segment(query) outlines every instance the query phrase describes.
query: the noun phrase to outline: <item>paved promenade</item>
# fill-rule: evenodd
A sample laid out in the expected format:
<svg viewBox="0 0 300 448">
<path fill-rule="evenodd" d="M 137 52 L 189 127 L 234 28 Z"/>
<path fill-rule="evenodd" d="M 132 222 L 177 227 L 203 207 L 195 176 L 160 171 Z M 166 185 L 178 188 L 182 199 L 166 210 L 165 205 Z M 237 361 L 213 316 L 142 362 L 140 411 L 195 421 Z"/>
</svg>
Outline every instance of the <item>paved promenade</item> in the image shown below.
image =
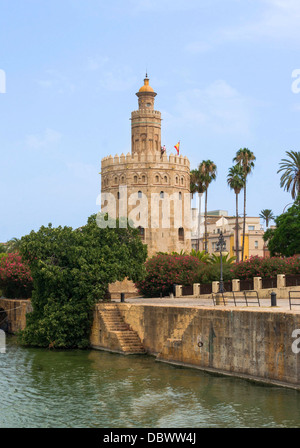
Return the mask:
<svg viewBox="0 0 300 448">
<path fill-rule="evenodd" d="M 164 306 L 187 307 L 194 307 L 198 308 L 205 307 L 211 307 L 219 309 L 221 308 L 226 309 L 239 309 L 259 311 L 278 312 L 300 313 L 300 299 L 298 301 L 299 305 L 293 305 L 290 311 L 289 299 L 277 299 L 277 307 L 271 306 L 271 299 L 260 299 L 260 307 L 257 303 L 250 304 L 247 307 L 246 304 L 239 304 L 236 306 L 232 303 L 228 303 L 226 306 L 222 305 L 214 305 L 212 298 L 210 296 L 207 298 L 181 297 L 176 299 L 167 297 L 159 298 L 126 298 L 124 303 L 139 305 Z M 120 302 L 120 300 L 112 300 L 116 302 Z"/>
</svg>

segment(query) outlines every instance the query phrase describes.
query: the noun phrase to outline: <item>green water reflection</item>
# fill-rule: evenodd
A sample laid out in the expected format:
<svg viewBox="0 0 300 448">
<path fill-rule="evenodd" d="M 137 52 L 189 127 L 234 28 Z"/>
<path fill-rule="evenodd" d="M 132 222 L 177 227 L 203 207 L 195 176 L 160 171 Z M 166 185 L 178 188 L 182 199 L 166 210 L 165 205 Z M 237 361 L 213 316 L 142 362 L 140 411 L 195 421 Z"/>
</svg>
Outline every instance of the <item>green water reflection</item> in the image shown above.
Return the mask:
<svg viewBox="0 0 300 448">
<path fill-rule="evenodd" d="M 0 354 L 0 394 L 1 398 L 0 427 L 23 427 L 142 428 L 261 427 L 300 427 L 300 393 L 289 389 L 259 386 L 249 382 L 233 378 L 214 376 L 192 369 L 179 368 L 156 362 L 155 358 L 147 356 L 133 356 L 129 357 L 97 351 L 53 351 L 23 348 L 17 345 L 15 339 L 10 337 L 7 341 L 7 354 Z"/>
</svg>

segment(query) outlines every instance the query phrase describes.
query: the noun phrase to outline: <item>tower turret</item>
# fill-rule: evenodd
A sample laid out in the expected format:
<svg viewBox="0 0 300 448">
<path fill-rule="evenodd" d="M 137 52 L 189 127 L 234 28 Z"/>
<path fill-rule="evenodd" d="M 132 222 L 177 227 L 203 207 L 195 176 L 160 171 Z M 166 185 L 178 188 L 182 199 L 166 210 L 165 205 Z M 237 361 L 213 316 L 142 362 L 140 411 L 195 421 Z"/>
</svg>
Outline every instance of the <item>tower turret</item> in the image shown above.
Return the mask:
<svg viewBox="0 0 300 448">
<path fill-rule="evenodd" d="M 146 154 L 160 154 L 161 146 L 161 112 L 154 110 L 154 101 L 156 94 L 153 89 L 149 84 L 149 79 L 146 72 L 146 76 L 144 80 L 144 84 L 136 94 L 138 98 L 138 103 L 139 109 L 131 113 L 132 146 L 132 154 L 141 154 L 142 152 Z"/>
</svg>

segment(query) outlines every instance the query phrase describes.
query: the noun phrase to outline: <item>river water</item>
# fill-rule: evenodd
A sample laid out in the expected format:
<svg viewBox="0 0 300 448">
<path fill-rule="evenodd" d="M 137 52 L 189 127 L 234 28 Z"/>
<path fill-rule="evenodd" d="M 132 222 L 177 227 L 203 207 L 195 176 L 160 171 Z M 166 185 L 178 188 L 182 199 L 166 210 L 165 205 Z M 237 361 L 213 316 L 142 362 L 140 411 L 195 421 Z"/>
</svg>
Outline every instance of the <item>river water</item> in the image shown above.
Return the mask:
<svg viewBox="0 0 300 448">
<path fill-rule="evenodd" d="M 244 380 L 207 374 L 195 369 L 175 367 L 155 361 L 152 356 L 126 356 L 93 350 L 53 351 L 21 347 L 17 345 L 15 337 L 7 337 L 6 353 L 0 353 L 0 428 L 175 428 L 250 428 L 300 427 L 300 392 L 288 389 L 258 385 Z"/>
</svg>

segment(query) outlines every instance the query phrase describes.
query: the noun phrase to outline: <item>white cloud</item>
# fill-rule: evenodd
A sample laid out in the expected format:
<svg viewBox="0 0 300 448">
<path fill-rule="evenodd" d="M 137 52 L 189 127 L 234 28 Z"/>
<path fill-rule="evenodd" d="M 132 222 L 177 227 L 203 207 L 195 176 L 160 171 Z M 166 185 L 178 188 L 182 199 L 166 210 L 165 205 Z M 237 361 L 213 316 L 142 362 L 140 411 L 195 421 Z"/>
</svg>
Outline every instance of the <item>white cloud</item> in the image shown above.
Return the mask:
<svg viewBox="0 0 300 448">
<path fill-rule="evenodd" d="M 95 56 L 93 57 L 89 57 L 87 61 L 86 68 L 87 71 L 96 71 L 103 67 L 105 64 L 109 62 L 109 58 L 104 56 Z"/>
<path fill-rule="evenodd" d="M 177 97 L 177 101 L 173 115 L 163 112 L 166 127 L 201 128 L 206 131 L 224 134 L 233 133 L 245 135 L 249 135 L 251 127 L 251 108 L 253 104 L 252 100 L 245 97 L 223 80 L 217 80 L 203 89 L 190 89 L 180 93 Z"/>
<path fill-rule="evenodd" d="M 195 42 L 190 42 L 190 43 L 186 45 L 185 50 L 190 53 L 195 54 L 201 53 L 205 53 L 212 49 L 212 45 L 207 43 L 203 41 L 193 41 Z"/>
<path fill-rule="evenodd" d="M 53 69 L 49 69 L 45 71 L 45 76 L 47 76 L 43 79 L 37 80 L 38 85 L 43 88 L 55 88 L 59 93 L 72 92 L 75 90 L 75 85 L 73 81 L 69 81 L 71 80 L 66 76 L 61 73 L 57 70 Z"/>
<path fill-rule="evenodd" d="M 45 148 L 49 147 L 50 145 L 57 144 L 61 139 L 62 135 L 58 132 L 52 129 L 48 128 L 43 134 L 31 134 L 26 137 L 26 143 L 27 147 L 34 149 L 38 149 Z"/>
<path fill-rule="evenodd" d="M 300 33 L 299 23 L 300 19 L 300 4 L 299 0 L 259 0 L 262 8 L 255 19 L 238 26 L 225 29 L 220 33 L 220 40 L 226 39 L 233 40 L 243 39 L 254 40 L 256 41 L 262 38 L 268 38 L 277 40 L 288 39 L 299 39 Z"/>
<path fill-rule="evenodd" d="M 199 0 L 140 0 L 130 0 L 131 6 L 134 12 L 160 12 L 164 11 L 168 12 L 173 11 L 183 11 L 192 9 L 199 6 Z"/>
<path fill-rule="evenodd" d="M 116 66 L 108 70 L 103 70 L 99 72 L 99 78 L 101 87 L 106 90 L 113 91 L 119 91 L 132 90 L 136 84 L 137 80 L 137 76 L 133 73 L 131 69 L 125 66 Z"/>
</svg>

